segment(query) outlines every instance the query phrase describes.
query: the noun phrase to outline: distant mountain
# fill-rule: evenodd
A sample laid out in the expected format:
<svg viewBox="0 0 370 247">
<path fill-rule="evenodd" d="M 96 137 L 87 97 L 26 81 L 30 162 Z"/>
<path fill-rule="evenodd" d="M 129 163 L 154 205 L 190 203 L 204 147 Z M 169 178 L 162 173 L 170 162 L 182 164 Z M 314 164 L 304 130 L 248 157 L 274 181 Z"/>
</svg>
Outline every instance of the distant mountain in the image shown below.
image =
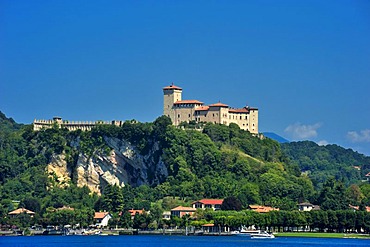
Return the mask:
<svg viewBox="0 0 370 247">
<path fill-rule="evenodd" d="M 263 135 L 280 143 L 285 143 L 290 142 L 290 141 L 280 136 L 275 133 L 271 132 L 264 132 Z"/>
<path fill-rule="evenodd" d="M 351 149 L 346 149 L 334 144 L 330 144 L 325 146 L 321 146 L 314 142 L 310 141 L 301 141 L 299 142 L 295 142 L 285 143 L 281 145 L 282 150 L 292 160 L 298 164 L 301 171 L 307 173 L 314 183 L 315 184 L 320 184 L 327 180 L 328 177 L 334 177 L 337 179 L 343 179 L 348 184 L 354 184 L 364 178 L 364 175 L 370 172 L 370 158 Z"/>
<path fill-rule="evenodd" d="M 0 111 L 0 128 L 2 131 L 3 132 L 10 132 L 19 130 L 23 125 L 21 124 L 16 123 L 12 118 L 7 118 L 5 114 Z"/>
</svg>

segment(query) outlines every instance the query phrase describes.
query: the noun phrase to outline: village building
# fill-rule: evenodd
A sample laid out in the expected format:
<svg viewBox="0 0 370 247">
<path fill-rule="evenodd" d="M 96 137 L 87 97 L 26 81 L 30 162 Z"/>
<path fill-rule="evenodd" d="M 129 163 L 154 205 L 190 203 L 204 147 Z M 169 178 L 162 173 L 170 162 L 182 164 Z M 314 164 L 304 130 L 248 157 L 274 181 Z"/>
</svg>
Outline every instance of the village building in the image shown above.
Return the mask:
<svg viewBox="0 0 370 247">
<path fill-rule="evenodd" d="M 209 122 L 211 123 L 228 125 L 234 122 L 242 129 L 254 134 L 258 134 L 258 109 L 253 107 L 246 106 L 242 108 L 232 108 L 227 105 L 220 102 L 209 105 L 204 105 L 204 103 L 198 100 L 182 100 L 182 88 L 179 87 L 172 84 L 163 88 L 164 98 L 163 115 L 167 116 L 171 119 L 173 124 L 177 126 L 184 122 L 188 122 L 192 121 L 199 122 Z"/>
<path fill-rule="evenodd" d="M 162 214 L 162 219 L 166 220 L 170 220 L 171 218 L 171 211 L 164 211 Z"/>
<path fill-rule="evenodd" d="M 358 206 L 356 206 L 349 204 L 349 209 L 355 211 L 359 211 L 360 209 L 360 207 Z M 365 206 L 365 210 L 366 212 L 370 212 L 370 206 Z"/>
<path fill-rule="evenodd" d="M 21 214 L 26 214 L 30 215 L 31 219 L 35 214 L 36 213 L 32 211 L 25 208 L 19 208 L 15 210 L 8 213 L 9 216 L 11 217 L 15 217 Z"/>
<path fill-rule="evenodd" d="M 200 208 L 201 209 L 207 209 L 220 210 L 221 208 L 222 202 L 223 204 L 224 199 L 201 199 L 203 200 L 196 201 L 192 203 L 192 207 L 196 209 Z"/>
<path fill-rule="evenodd" d="M 109 212 L 95 212 L 94 218 L 95 224 L 98 227 L 104 227 L 108 226 L 108 223 L 112 216 Z"/>
<path fill-rule="evenodd" d="M 311 204 L 312 203 L 307 202 L 303 202 L 303 203 L 298 204 L 298 210 L 301 211 L 307 211 L 316 210 L 320 210 L 320 206 Z"/>
<path fill-rule="evenodd" d="M 136 209 L 131 209 L 127 211 L 130 213 L 131 217 L 132 221 L 137 213 L 138 214 L 140 215 L 145 213 L 145 210 L 143 209 L 140 210 Z"/>
<path fill-rule="evenodd" d="M 171 209 L 171 216 L 176 216 L 181 218 L 182 217 L 185 215 L 189 215 L 191 216 L 195 213 L 196 209 L 192 207 L 188 207 L 178 206 L 178 207 Z"/>
</svg>

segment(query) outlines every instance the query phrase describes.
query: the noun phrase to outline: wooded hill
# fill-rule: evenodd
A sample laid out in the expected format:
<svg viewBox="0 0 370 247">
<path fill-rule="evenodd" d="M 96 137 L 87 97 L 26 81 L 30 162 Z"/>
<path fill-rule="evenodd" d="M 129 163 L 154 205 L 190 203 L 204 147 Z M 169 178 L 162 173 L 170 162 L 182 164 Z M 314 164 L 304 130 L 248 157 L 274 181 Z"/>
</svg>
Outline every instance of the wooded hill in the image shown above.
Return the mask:
<svg viewBox="0 0 370 247">
<path fill-rule="evenodd" d="M 14 200 L 42 215 L 59 206 L 67 205 L 88 212 L 93 209 L 117 212 L 124 209 L 135 208 L 150 210 L 154 206 L 167 210 L 179 204 L 188 205 L 191 201 L 203 198 L 217 198 L 236 197 L 245 209 L 251 204 L 269 205 L 285 210 L 297 209 L 297 203 L 307 201 L 321 205 L 323 209 L 342 210 L 348 209 L 348 204 L 361 205 L 370 205 L 370 187 L 368 183 L 361 183 L 361 175 L 352 166 L 357 165 L 370 165 L 369 157 L 332 145 L 321 147 L 310 142 L 294 143 L 282 145 L 268 138 L 255 137 L 233 124 L 229 126 L 210 124 L 206 124 L 202 132 L 196 130 L 176 128 L 172 126 L 169 118 L 163 116 L 150 123 L 125 122 L 122 127 L 103 125 L 86 132 L 78 131 L 70 132 L 55 126 L 51 129 L 34 132 L 31 125 L 21 126 L 2 116 L 0 134 L 0 217 L 16 207 Z M 141 155 L 149 155 L 152 145 L 159 145 L 158 151 L 153 153 L 151 159 L 163 161 L 169 174 L 145 185 L 133 188 L 129 184 L 122 188 L 109 185 L 102 189 L 102 197 L 90 193 L 87 187 L 77 187 L 73 177 L 68 187 L 50 186 L 53 181 L 46 173 L 46 166 L 50 163 L 52 155 L 64 153 L 69 168 L 74 169 L 78 157 L 82 154 L 91 157 L 97 154 L 108 155 L 111 149 L 106 142 L 106 137 L 113 137 L 130 142 Z"/>
</svg>

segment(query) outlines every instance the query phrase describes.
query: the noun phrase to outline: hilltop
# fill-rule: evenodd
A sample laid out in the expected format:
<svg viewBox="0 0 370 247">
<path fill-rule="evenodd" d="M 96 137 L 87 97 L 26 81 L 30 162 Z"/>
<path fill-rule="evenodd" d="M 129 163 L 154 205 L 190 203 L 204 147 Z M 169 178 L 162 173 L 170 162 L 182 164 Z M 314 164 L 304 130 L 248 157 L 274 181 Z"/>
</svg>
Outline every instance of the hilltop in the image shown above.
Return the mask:
<svg viewBox="0 0 370 247">
<path fill-rule="evenodd" d="M 70 131 L 60 128 L 56 124 L 53 128 L 34 132 L 31 125 L 19 126 L 10 119 L 4 118 L 4 125 L 13 126 L 11 135 L 5 135 L 0 148 L 0 191 L 2 212 L 5 213 L 13 207 L 12 200 L 20 201 L 23 206 L 31 200 L 39 212 L 45 212 L 46 208 L 64 205 L 71 205 L 77 208 L 93 208 L 97 210 L 109 210 L 121 208 L 144 208 L 149 210 L 153 202 L 161 202 L 161 207 L 168 209 L 172 204 L 166 198 L 179 198 L 185 203 L 202 198 L 219 198 L 236 197 L 245 209 L 251 204 L 262 204 L 288 210 L 295 209 L 298 202 L 308 201 L 325 205 L 333 190 L 337 209 L 345 209 L 350 202 L 355 205 L 368 204 L 370 196 L 368 184 L 360 184 L 361 176 L 354 173 L 342 173 L 354 165 L 367 163 L 370 158 L 335 146 L 325 148 L 337 152 L 325 157 L 323 147 L 316 146 L 309 142 L 305 143 L 280 144 L 269 138 L 261 138 L 241 129 L 235 123 L 228 126 L 208 123 L 202 131 L 178 128 L 172 125 L 169 118 L 161 116 L 152 123 L 141 123 L 134 121 L 123 122 L 122 126 L 108 125 L 99 125 L 90 131 Z M 315 156 L 320 155 L 322 164 L 318 163 Z M 337 157 L 337 163 L 332 163 L 331 157 Z M 304 157 L 302 151 L 310 147 Z M 115 196 L 113 205 L 109 195 Z M 333 174 L 337 180 L 329 180 Z M 358 191 L 355 197 L 353 191 Z M 318 183 L 319 175 L 322 180 Z"/>
</svg>

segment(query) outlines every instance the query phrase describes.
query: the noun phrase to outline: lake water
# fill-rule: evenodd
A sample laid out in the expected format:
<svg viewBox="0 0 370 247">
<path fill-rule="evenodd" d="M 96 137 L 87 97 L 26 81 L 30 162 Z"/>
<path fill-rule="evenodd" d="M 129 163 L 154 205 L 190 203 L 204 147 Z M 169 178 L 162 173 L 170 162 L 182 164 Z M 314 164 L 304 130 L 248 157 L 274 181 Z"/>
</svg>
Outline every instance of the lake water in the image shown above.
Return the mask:
<svg viewBox="0 0 370 247">
<path fill-rule="evenodd" d="M 333 247 L 370 246 L 370 240 L 352 239 L 307 238 L 294 238 L 278 237 L 274 239 L 253 240 L 246 237 L 231 236 L 227 237 L 195 236 L 150 236 L 147 235 L 143 236 L 50 236 L 12 237 L 6 236 L 0 237 L 0 246 L 13 247 L 29 247 L 33 246 L 48 247 L 57 247 L 61 246 L 76 247 L 105 247 L 109 246 L 136 247 L 187 247 L 225 247 L 246 246 L 251 247 L 255 246 L 259 247 L 278 246 L 298 246 L 302 247 L 309 246 L 321 247 L 319 246 Z"/>
</svg>

